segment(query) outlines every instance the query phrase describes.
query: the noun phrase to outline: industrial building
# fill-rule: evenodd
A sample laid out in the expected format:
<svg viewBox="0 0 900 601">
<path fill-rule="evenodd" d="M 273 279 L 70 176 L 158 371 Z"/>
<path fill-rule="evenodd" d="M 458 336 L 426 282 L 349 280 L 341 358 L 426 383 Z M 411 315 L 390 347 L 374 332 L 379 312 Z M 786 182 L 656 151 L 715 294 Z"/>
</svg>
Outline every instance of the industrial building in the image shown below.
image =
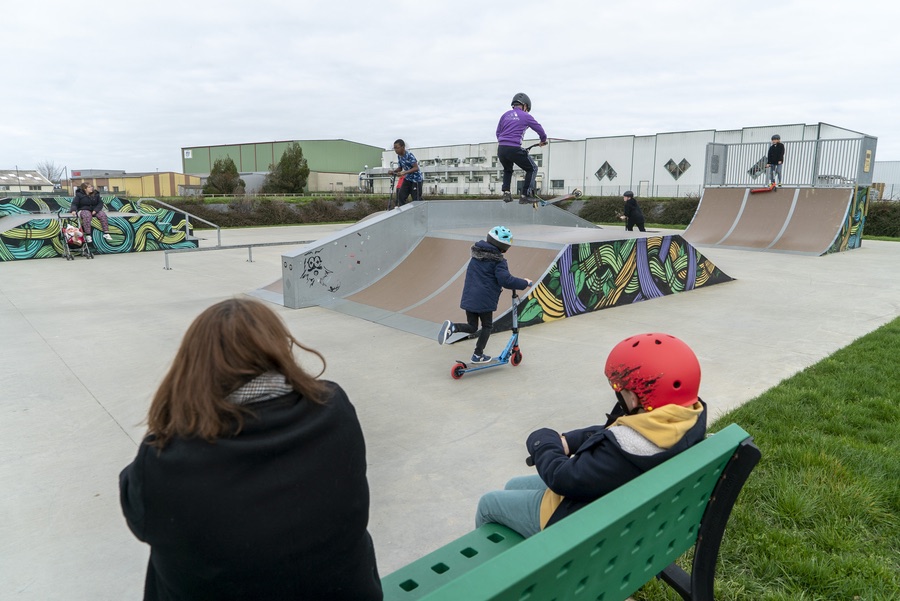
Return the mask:
<svg viewBox="0 0 900 601">
<path fill-rule="evenodd" d="M 310 173 L 306 191 L 336 193 L 345 190 L 357 190 L 360 172 L 381 164 L 382 148 L 340 139 L 328 140 L 295 140 L 208 146 L 182 147 L 182 172 L 206 178 L 216 160 L 231 158 L 245 183 L 247 193 L 257 192 L 261 187 L 266 175 L 281 158 L 285 151 L 295 142 L 300 145 Z"/>
<path fill-rule="evenodd" d="M 160 197 L 183 196 L 200 191 L 201 177 L 172 172 L 155 172 L 127 173 L 121 170 L 78 169 L 71 171 L 69 179 L 62 182 L 62 186 L 70 194 L 74 194 L 74 189 L 83 183 L 88 183 L 103 194 L 132 197 Z"/>
<path fill-rule="evenodd" d="M 588 196 L 614 196 L 630 189 L 640 196 L 663 197 L 699 196 L 704 188 L 704 176 L 709 144 L 760 144 L 758 154 L 745 166 L 748 170 L 765 156 L 765 148 L 773 134 L 779 134 L 787 150 L 785 165 L 789 170 L 792 159 L 792 145 L 806 149 L 812 142 L 830 140 L 868 140 L 873 149 L 870 160 L 874 161 L 875 138 L 862 133 L 824 123 L 811 124 L 790 124 L 750 127 L 733 130 L 706 130 L 592 138 L 568 141 L 552 141 L 547 146 L 533 148 L 531 153 L 537 165 L 537 184 L 542 195 L 553 196 L 567 193 L 578 187 Z M 503 171 L 496 154 L 497 142 L 431 147 L 409 147 L 417 158 L 425 179 L 424 196 L 499 195 Z M 393 151 L 384 151 L 381 156 L 381 166 L 367 170 L 364 176 L 375 192 L 388 193 L 390 188 L 388 171 L 397 158 Z M 795 183 L 805 185 L 828 186 L 840 182 L 840 174 L 824 173 L 814 181 Z M 521 181 L 522 170 L 515 169 L 512 191 Z M 524 147 L 536 143 L 535 139 L 524 141 Z"/>
</svg>

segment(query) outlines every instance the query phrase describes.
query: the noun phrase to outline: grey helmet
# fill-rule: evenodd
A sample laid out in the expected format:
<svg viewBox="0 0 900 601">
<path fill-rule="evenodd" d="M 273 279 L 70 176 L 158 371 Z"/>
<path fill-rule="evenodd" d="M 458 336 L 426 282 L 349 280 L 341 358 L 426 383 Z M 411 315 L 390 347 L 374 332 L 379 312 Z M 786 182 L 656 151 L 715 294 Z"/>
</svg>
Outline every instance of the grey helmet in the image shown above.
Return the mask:
<svg viewBox="0 0 900 601">
<path fill-rule="evenodd" d="M 526 112 L 530 112 L 532 106 L 530 98 L 524 93 L 516 93 L 511 102 L 511 106 L 513 105 L 520 104 L 525 107 Z"/>
</svg>

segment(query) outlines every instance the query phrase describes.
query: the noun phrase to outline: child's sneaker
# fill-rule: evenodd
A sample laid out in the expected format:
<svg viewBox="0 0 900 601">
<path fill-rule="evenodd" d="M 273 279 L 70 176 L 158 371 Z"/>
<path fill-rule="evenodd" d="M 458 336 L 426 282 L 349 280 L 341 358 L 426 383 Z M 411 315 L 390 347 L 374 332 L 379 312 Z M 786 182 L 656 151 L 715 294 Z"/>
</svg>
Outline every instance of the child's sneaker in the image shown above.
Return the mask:
<svg viewBox="0 0 900 601">
<path fill-rule="evenodd" d="M 110 234 L 104 232 L 103 237 L 106 240 L 111 240 L 111 238 Z"/>
<path fill-rule="evenodd" d="M 86 235 L 85 238 L 86 242 L 91 243 L 92 243 L 92 236 L 90 235 Z"/>
<path fill-rule="evenodd" d="M 475 364 L 479 364 L 488 363 L 492 361 L 492 357 L 485 354 L 480 355 L 476 354 L 473 354 L 471 362 Z"/>
<path fill-rule="evenodd" d="M 512 201 L 512 197 L 510 191 L 503 191 L 502 198 L 503 202 L 508 203 Z"/>
<path fill-rule="evenodd" d="M 442 325 L 438 335 L 437 340 L 442 346 L 454 332 L 455 328 L 450 320 L 446 320 Z"/>
</svg>

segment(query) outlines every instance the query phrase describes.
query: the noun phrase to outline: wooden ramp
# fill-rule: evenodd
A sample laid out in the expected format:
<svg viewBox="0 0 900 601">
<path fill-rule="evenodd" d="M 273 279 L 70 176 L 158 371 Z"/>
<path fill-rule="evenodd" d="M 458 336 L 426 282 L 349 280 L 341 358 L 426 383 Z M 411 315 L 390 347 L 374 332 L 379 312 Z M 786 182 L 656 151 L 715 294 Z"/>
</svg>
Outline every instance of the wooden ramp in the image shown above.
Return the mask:
<svg viewBox="0 0 900 601">
<path fill-rule="evenodd" d="M 787 252 L 817 256 L 858 247 L 861 240 L 867 199 L 866 188 L 861 191 L 850 188 L 792 188 L 784 187 L 762 194 L 750 194 L 750 188 L 706 188 L 694 217 L 683 237 L 692 244 L 753 250 Z"/>
</svg>

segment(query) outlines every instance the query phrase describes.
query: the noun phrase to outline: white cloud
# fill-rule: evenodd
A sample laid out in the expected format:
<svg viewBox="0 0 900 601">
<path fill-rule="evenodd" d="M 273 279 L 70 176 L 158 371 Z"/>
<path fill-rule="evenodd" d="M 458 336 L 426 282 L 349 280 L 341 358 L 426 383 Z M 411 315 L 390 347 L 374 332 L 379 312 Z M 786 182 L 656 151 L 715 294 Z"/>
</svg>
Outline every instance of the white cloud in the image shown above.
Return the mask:
<svg viewBox="0 0 900 601">
<path fill-rule="evenodd" d="M 5 76 L 16 82 L 0 93 L 0 166 L 30 168 L 46 158 L 73 168 L 104 168 L 143 171 L 180 169 L 180 148 L 184 146 L 311 138 L 344 138 L 387 148 L 396 137 L 404 137 L 411 147 L 491 141 L 498 118 L 515 92 L 526 91 L 534 102 L 534 114 L 552 137 L 577 138 L 701 129 L 729 129 L 752 125 L 826 122 L 877 136 L 880 160 L 900 160 L 900 128 L 891 109 L 896 106 L 898 62 L 891 25 L 900 21 L 900 7 L 883 2 L 849 14 L 845 3 L 791 1 L 753 6 L 702 0 L 687 2 L 563 1 L 492 4 L 464 0 L 452 3 L 316 2 L 160 1 L 142 8 L 95 1 L 74 3 L 52 1 L 15 9 L 14 26 L 4 31 L 4 47 L 12 51 Z"/>
</svg>

